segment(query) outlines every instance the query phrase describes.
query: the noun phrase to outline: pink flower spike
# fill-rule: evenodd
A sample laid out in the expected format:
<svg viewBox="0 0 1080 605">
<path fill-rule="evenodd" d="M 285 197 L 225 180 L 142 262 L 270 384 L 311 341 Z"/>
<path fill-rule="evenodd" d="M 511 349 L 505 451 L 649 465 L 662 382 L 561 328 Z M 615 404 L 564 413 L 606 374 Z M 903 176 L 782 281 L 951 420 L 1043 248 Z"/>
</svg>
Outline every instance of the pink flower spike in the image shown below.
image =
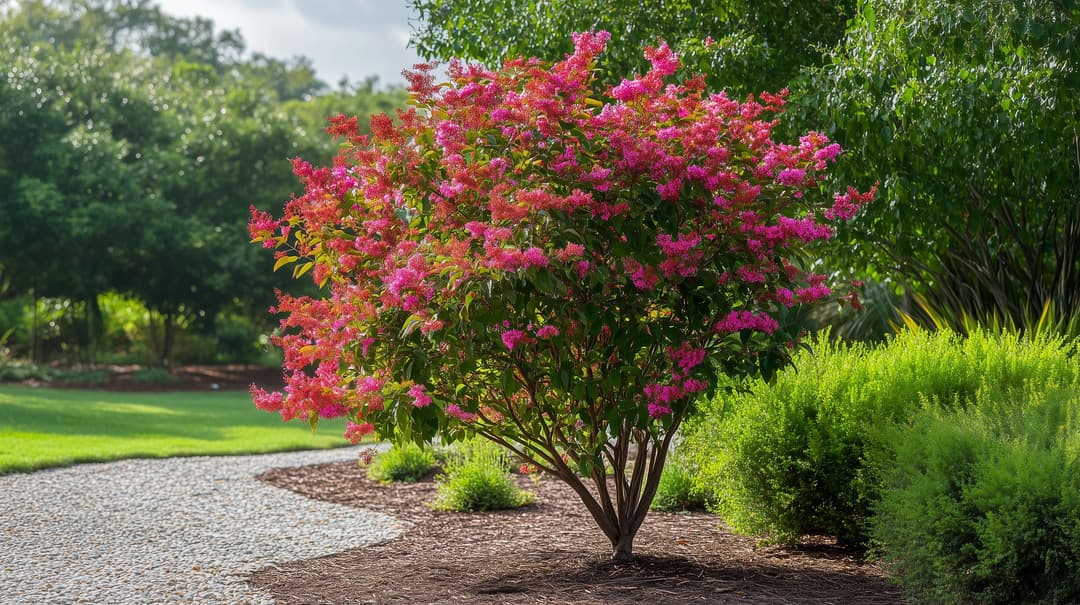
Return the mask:
<svg viewBox="0 0 1080 605">
<path fill-rule="evenodd" d="M 347 411 L 343 406 L 338 403 L 329 403 L 319 410 L 319 418 L 331 419 L 340 417 L 345 415 Z"/>
<path fill-rule="evenodd" d="M 268 392 L 252 384 L 249 390 L 258 409 L 277 412 L 282 410 L 284 399 L 282 392 Z"/>
<path fill-rule="evenodd" d="M 455 404 L 448 404 L 444 410 L 446 414 L 465 422 L 470 422 L 476 419 L 476 415 L 465 411 Z"/>
<path fill-rule="evenodd" d="M 645 51 L 645 58 L 651 62 L 654 71 L 663 76 L 668 76 L 674 74 L 680 66 L 680 62 L 677 56 L 668 45 L 666 42 L 662 42 L 658 48 L 647 47 Z"/>
<path fill-rule="evenodd" d="M 549 265 L 549 260 L 540 248 L 534 247 L 529 247 L 523 254 L 524 262 L 527 267 L 545 267 Z"/>
<path fill-rule="evenodd" d="M 805 177 L 805 170 L 788 168 L 781 171 L 777 177 L 777 181 L 783 185 L 790 186 L 797 186 L 801 185 Z"/>
<path fill-rule="evenodd" d="M 732 311 L 722 320 L 714 326 L 714 330 L 718 333 L 734 333 L 746 329 L 760 331 L 769 334 L 773 333 L 779 326 L 778 322 L 770 316 L 765 314 L 755 314 L 748 311 Z"/>
<path fill-rule="evenodd" d="M 630 80 L 624 79 L 621 83 L 612 89 L 611 96 L 620 101 L 627 102 L 645 94 L 647 91 L 645 84 L 640 80 Z"/>
</svg>

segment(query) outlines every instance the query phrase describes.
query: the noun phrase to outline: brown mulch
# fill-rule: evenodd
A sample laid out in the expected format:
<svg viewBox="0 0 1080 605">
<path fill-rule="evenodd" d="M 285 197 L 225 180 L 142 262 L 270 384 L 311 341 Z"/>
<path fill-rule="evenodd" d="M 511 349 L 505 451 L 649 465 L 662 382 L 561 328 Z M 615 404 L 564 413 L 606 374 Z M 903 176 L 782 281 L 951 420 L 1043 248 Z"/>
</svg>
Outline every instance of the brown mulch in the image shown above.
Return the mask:
<svg viewBox="0 0 1080 605">
<path fill-rule="evenodd" d="M 406 530 L 392 541 L 324 557 L 278 565 L 253 573 L 251 584 L 270 593 L 279 605 L 437 603 L 649 604 L 791 604 L 898 605 L 904 602 L 878 566 L 865 560 L 859 552 L 837 546 L 828 539 L 808 537 L 798 548 L 758 547 L 753 539 L 735 535 L 720 526 L 717 517 L 704 513 L 650 513 L 635 541 L 636 562 L 624 564 L 609 561 L 610 546 L 573 492 L 558 480 L 518 478 L 521 487 L 536 492 L 536 503 L 518 510 L 471 514 L 434 511 L 427 506 L 436 492 L 432 478 L 417 484 L 380 485 L 368 479 L 356 463 L 346 462 L 270 470 L 258 477 L 263 481 L 313 498 L 387 513 L 405 522 Z"/>
</svg>

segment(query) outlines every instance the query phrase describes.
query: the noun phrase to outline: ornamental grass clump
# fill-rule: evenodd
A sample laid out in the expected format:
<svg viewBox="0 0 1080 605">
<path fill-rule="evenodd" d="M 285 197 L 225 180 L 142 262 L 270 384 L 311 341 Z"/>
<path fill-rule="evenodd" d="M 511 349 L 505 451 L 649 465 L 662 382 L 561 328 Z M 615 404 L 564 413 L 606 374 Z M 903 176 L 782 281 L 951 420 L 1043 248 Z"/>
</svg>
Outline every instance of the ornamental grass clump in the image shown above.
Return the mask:
<svg viewBox="0 0 1080 605">
<path fill-rule="evenodd" d="M 395 444 L 385 451 L 376 454 L 367 467 L 367 474 L 368 478 L 384 483 L 396 482 L 416 482 L 422 479 L 435 469 L 436 463 L 436 457 L 434 451 L 429 447 L 422 447 L 414 443 Z"/>
<path fill-rule="evenodd" d="M 437 478 L 437 497 L 432 506 L 439 510 L 470 512 L 516 508 L 534 502 L 534 494 L 518 488 L 510 472 L 511 464 L 506 451 L 493 443 L 476 439 L 456 443 L 443 465 L 444 473 Z"/>
<path fill-rule="evenodd" d="M 307 191 L 287 203 L 282 219 L 252 210 L 252 239 L 277 250 L 276 268 L 292 265 L 294 277 L 309 274 L 322 289 L 318 296 L 279 295 L 286 388 L 282 394 L 252 389 L 257 407 L 310 422 L 344 415 L 350 440 L 372 433 L 401 441 L 482 436 L 572 487 L 612 545 L 614 558 L 631 559 L 633 539 L 653 499 L 672 438 L 697 398 L 714 390 L 716 367 L 732 375 L 771 373 L 787 361 L 795 335 L 783 323 L 791 307 L 823 300 L 832 294 L 824 275 L 813 271 L 808 246 L 831 235 L 827 222 L 849 218 L 872 197 L 850 188 L 830 199 L 821 193 L 821 178 L 841 149 L 814 131 L 787 145 L 771 140 L 785 97 L 766 93 L 743 102 L 705 91 L 702 78 L 671 82 L 680 62 L 666 44 L 645 50 L 652 69 L 609 89 L 595 85 L 593 67 L 610 36 L 601 32 L 574 35 L 575 52 L 556 64 L 513 58 L 497 70 L 450 62 L 450 84 L 437 86 L 426 64 L 410 75 L 412 107 L 396 116 L 372 116 L 370 137 L 358 135 L 357 118 L 336 117 L 327 130 L 344 141 L 332 167 L 315 167 L 296 159 L 294 169 Z"/>
</svg>

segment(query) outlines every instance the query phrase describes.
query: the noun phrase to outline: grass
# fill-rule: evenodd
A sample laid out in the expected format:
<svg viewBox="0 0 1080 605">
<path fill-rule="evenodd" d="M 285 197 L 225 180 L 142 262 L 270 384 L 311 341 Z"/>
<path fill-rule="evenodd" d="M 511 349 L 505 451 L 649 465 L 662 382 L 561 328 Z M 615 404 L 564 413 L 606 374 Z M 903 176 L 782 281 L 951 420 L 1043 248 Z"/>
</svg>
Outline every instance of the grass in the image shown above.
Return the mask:
<svg viewBox="0 0 1080 605">
<path fill-rule="evenodd" d="M 1 386 L 0 391 L 0 474 L 74 464 L 79 462 L 194 455 L 222 455 L 325 448 L 348 444 L 342 437 L 343 421 L 322 421 L 314 435 L 306 424 L 298 422 L 283 423 L 278 415 L 258 410 L 253 406 L 249 394 L 243 391 L 154 393 L 128 393 Z"/>
</svg>

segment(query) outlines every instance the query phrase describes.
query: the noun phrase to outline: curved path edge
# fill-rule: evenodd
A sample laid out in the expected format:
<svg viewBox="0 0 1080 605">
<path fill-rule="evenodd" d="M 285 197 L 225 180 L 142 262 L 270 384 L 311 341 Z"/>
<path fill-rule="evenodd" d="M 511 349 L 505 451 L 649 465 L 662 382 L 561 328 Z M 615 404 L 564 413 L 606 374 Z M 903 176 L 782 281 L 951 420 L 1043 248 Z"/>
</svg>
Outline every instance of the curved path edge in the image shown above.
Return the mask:
<svg viewBox="0 0 1080 605">
<path fill-rule="evenodd" d="M 252 589 L 244 580 L 250 572 L 271 565 L 332 554 L 393 539 L 406 525 L 385 514 L 310 499 L 257 481 L 254 476 L 270 468 L 355 460 L 360 447 L 241 456 L 135 459 L 0 476 L 0 602 L 4 605 L 81 603 L 271 605 L 273 599 Z"/>
</svg>

